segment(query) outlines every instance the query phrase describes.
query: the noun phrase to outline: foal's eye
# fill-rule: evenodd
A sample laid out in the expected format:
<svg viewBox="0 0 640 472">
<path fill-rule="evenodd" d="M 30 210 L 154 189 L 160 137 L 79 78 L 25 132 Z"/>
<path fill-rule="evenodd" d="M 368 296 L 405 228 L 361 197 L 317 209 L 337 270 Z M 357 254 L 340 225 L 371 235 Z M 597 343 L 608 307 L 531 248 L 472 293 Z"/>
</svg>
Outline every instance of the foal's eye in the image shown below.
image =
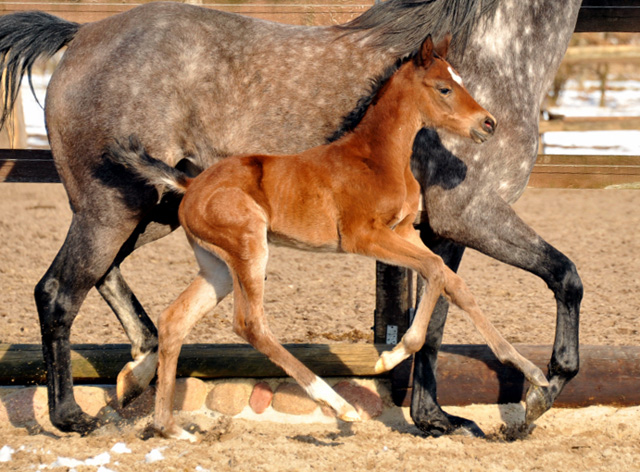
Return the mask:
<svg viewBox="0 0 640 472">
<path fill-rule="evenodd" d="M 440 87 L 438 90 L 441 95 L 446 96 L 450 94 L 452 90 L 449 88 L 444 87 Z"/>
</svg>

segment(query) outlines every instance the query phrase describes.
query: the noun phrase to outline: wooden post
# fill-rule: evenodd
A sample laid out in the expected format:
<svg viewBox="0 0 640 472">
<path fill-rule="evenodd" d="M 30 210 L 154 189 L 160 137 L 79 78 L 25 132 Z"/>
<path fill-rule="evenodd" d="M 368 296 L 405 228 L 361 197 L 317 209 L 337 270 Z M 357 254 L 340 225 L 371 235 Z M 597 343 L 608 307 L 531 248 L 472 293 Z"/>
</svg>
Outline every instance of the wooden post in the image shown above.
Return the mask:
<svg viewBox="0 0 640 472">
<path fill-rule="evenodd" d="M 412 275 L 410 270 L 380 263 L 376 263 L 376 306 L 374 316 L 374 343 L 387 344 L 396 344 L 409 327 L 410 323 L 410 310 L 412 306 Z"/>
<path fill-rule="evenodd" d="M 21 97 L 21 92 L 19 92 L 18 97 L 13 110 L 3 128 L 0 132 L 0 148 L 7 149 L 24 149 L 27 145 L 26 139 L 27 139 L 25 122 Z M 2 97 L 0 97 L 0 105 L 2 105 Z"/>
</svg>

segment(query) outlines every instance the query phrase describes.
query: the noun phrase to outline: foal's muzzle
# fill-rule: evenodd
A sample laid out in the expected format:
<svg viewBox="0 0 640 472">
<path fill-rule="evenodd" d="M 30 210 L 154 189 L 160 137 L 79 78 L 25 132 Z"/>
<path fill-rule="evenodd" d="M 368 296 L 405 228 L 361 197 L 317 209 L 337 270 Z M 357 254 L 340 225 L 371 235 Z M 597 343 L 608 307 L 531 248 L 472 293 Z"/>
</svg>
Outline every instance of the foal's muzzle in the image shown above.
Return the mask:
<svg viewBox="0 0 640 472">
<path fill-rule="evenodd" d="M 470 133 L 473 140 L 477 143 L 482 143 L 489 139 L 494 133 L 497 125 L 495 118 L 489 115 L 484 118 L 479 128 L 473 127 Z"/>
</svg>

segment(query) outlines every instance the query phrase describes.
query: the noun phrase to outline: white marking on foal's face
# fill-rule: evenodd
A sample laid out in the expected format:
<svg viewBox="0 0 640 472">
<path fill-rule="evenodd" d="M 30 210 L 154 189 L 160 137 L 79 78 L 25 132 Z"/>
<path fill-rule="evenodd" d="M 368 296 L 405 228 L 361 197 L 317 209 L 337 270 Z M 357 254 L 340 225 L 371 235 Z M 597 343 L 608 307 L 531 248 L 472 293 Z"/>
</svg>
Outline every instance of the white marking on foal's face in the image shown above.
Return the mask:
<svg viewBox="0 0 640 472">
<path fill-rule="evenodd" d="M 455 72 L 451 66 L 450 67 L 449 65 L 448 70 L 453 80 L 461 86 L 463 86 L 462 78 L 458 75 L 456 71 Z"/>
</svg>

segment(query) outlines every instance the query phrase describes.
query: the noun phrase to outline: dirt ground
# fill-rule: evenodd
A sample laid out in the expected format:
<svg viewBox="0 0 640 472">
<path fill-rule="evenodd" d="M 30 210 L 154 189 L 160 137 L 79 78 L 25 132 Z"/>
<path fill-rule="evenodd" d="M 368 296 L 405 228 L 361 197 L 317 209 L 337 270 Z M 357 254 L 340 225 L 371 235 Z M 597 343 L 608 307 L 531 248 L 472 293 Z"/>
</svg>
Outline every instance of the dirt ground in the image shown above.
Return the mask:
<svg viewBox="0 0 640 472">
<path fill-rule="evenodd" d="M 488 434 L 488 439 L 422 437 L 400 409 L 391 410 L 385 418 L 348 427 L 320 425 L 289 425 L 211 419 L 203 442 L 194 446 L 144 436 L 144 424 L 132 425 L 129 430 L 107 432 L 87 438 L 61 434 L 48 427 L 33 434 L 23 429 L 0 427 L 0 445 L 16 450 L 10 462 L 0 463 L 0 470 L 26 470 L 59 465 L 62 469 L 99 470 L 99 459 L 78 465 L 57 461 L 58 456 L 83 460 L 105 454 L 117 441 L 126 443 L 131 452 L 123 454 L 110 453 L 110 461 L 101 466 L 105 470 L 326 470 L 397 470 L 640 470 L 640 408 L 594 407 L 576 410 L 555 409 L 543 416 L 529 438 L 509 443 L 503 429 L 515 424 L 522 413 L 520 405 L 449 408 L 450 412 L 474 419 Z M 636 234 L 640 224 L 640 190 L 577 191 L 528 189 L 515 207 L 522 218 L 576 263 L 586 288 L 581 317 L 581 340 L 582 344 L 629 345 L 639 343 L 637 316 L 640 309 L 640 240 Z M 265 307 L 274 332 L 282 342 L 370 342 L 374 303 L 374 261 L 349 256 L 305 253 L 273 247 L 269 266 Z M 39 343 L 39 331 L 32 289 L 46 270 L 63 241 L 71 217 L 61 185 L 5 184 L 0 185 L 0 232 L 5 242 L 0 248 L 0 343 Z M 530 274 L 503 265 L 473 251 L 467 251 L 460 272 L 474 292 L 481 307 L 511 343 L 552 344 L 554 335 L 555 303 L 545 284 Z M 180 231 L 139 250 L 123 264 L 123 274 L 154 320 L 188 283 L 196 271 L 192 255 Z M 72 342 L 107 343 L 127 342 L 117 321 L 96 292 L 91 291 L 73 327 Z M 231 300 L 227 300 L 195 328 L 186 342 L 240 342 L 231 331 Z M 445 334 L 445 343 L 479 343 L 483 342 L 459 311 L 452 310 Z M 145 456 L 155 450 L 165 458 L 153 463 L 145 462 Z"/>
</svg>

